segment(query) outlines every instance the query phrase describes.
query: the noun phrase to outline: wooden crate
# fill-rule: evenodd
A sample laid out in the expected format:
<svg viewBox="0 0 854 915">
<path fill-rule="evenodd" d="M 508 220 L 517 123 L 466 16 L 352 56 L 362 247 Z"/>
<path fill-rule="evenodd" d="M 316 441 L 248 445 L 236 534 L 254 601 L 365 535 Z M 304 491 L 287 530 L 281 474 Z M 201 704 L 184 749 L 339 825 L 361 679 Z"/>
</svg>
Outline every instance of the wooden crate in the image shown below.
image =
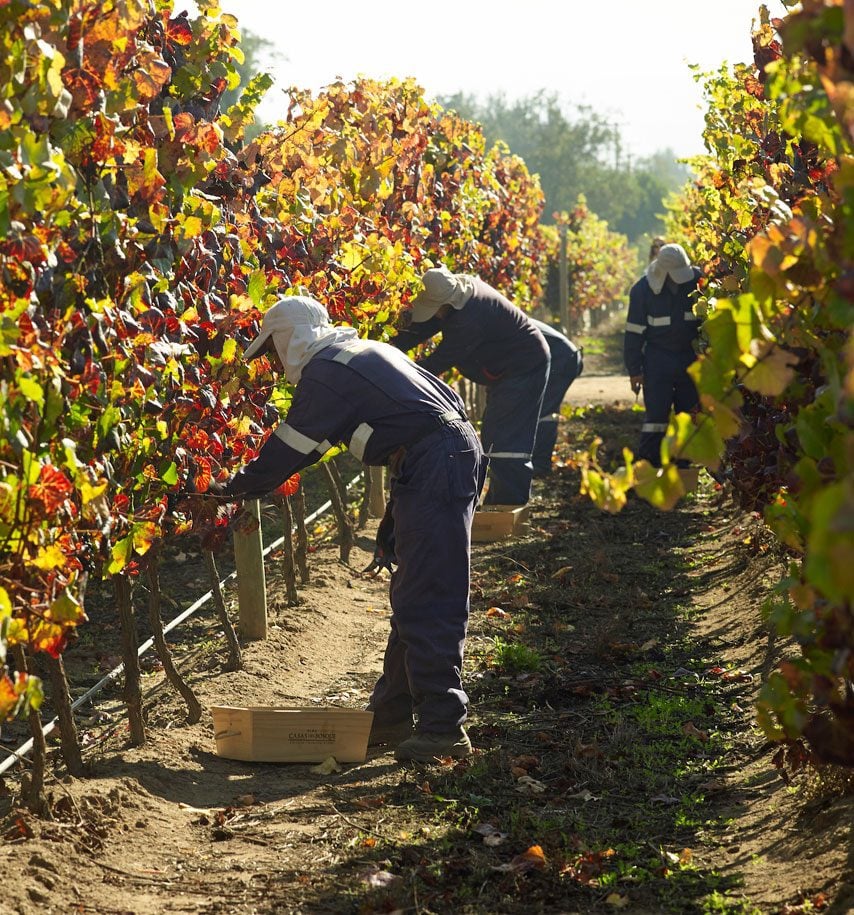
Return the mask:
<svg viewBox="0 0 854 915">
<path fill-rule="evenodd" d="M 492 542 L 520 535 L 528 530 L 530 510 L 528 505 L 522 506 L 488 505 L 475 512 L 472 528 L 472 542 Z"/>
<path fill-rule="evenodd" d="M 340 762 L 360 762 L 365 760 L 373 712 L 336 708 L 244 707 L 214 706 L 212 712 L 217 755 L 237 760 L 267 762 L 321 762 L 331 756 Z"/>
</svg>

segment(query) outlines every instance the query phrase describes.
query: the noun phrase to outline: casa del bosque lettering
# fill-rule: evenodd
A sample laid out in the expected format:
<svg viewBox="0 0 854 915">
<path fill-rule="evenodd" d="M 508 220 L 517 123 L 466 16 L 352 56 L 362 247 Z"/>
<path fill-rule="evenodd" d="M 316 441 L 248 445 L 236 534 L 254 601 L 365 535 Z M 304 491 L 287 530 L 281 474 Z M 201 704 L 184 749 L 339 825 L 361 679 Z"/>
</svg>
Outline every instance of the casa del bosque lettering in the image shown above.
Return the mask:
<svg viewBox="0 0 854 915">
<path fill-rule="evenodd" d="M 327 731 L 314 729 L 308 729 L 289 732 L 288 739 L 293 742 L 330 743 L 334 743 L 336 739 L 335 733 Z"/>
</svg>

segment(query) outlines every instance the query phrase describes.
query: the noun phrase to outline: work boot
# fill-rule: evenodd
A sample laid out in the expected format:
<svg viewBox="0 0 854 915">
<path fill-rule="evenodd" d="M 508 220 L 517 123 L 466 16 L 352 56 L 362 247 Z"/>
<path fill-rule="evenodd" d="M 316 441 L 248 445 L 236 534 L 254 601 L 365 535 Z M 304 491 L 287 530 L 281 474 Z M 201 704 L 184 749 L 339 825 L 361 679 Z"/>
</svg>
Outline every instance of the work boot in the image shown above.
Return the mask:
<svg viewBox="0 0 854 915">
<path fill-rule="evenodd" d="M 397 745 L 404 741 L 413 734 L 414 726 L 412 714 L 406 718 L 389 722 L 379 721 L 375 718 L 372 724 L 368 741 L 368 747 L 378 746 L 386 744 Z"/>
<path fill-rule="evenodd" d="M 472 748 L 471 743 L 464 729 L 460 727 L 452 731 L 439 733 L 417 731 L 397 746 L 394 756 L 399 761 L 431 762 L 438 758 L 450 757 L 455 758 L 462 758 L 471 754 Z"/>
</svg>

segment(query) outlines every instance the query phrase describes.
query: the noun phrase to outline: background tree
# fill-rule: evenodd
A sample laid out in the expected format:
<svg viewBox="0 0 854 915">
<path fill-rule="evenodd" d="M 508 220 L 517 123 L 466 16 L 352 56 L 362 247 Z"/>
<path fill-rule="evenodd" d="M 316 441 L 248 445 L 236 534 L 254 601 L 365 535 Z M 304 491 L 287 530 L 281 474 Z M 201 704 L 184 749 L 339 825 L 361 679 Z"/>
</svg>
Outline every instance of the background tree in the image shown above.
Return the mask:
<svg viewBox="0 0 854 915">
<path fill-rule="evenodd" d="M 286 58 L 274 42 L 241 27 L 240 32 L 240 47 L 243 53 L 243 62 L 235 61 L 233 65 L 240 77 L 240 84 L 233 88 L 227 89 L 222 95 L 221 110 L 225 111 L 231 106 L 237 103 L 244 89 L 253 77 L 270 69 L 274 64 Z M 245 127 L 245 142 L 250 142 L 269 127 L 255 111 L 255 122 Z"/>
<path fill-rule="evenodd" d="M 663 199 L 684 184 L 690 173 L 670 149 L 660 150 L 650 156 L 633 161 L 626 151 L 618 127 L 606 117 L 586 106 L 575 106 L 571 117 L 555 93 L 541 90 L 531 96 L 509 101 L 504 94 L 493 95 L 481 102 L 473 95 L 461 93 L 439 99 L 442 105 L 482 125 L 488 144 L 502 139 L 512 151 L 523 158 L 531 171 L 538 174 L 546 200 L 545 213 L 573 210 L 581 193 L 585 196 L 589 209 L 608 222 L 611 229 L 635 241 L 645 235 L 659 234 L 662 230 Z"/>
</svg>

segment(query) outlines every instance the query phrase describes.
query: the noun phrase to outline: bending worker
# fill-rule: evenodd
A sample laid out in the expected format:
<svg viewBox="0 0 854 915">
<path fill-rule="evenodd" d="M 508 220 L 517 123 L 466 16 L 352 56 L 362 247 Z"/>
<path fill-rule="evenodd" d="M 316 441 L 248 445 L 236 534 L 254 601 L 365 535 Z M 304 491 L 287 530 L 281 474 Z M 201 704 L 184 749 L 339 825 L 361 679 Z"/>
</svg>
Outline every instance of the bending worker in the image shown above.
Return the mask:
<svg viewBox="0 0 854 915">
<path fill-rule="evenodd" d="M 417 361 L 422 368 L 438 376 L 453 368 L 472 381 L 487 386 L 487 396 L 481 429 L 481 440 L 490 464 L 490 481 L 484 503 L 519 506 L 529 502 L 533 472 L 532 453 L 549 366 L 549 351 L 541 333 L 527 316 L 500 293 L 475 276 L 455 274 L 443 266 L 426 271 L 422 278 L 423 289 L 413 300 L 410 327 L 399 332 L 392 344 L 407 351 L 440 332 L 443 337 L 432 353 Z"/>
<path fill-rule="evenodd" d="M 646 410 L 636 457 L 648 460 L 653 466 L 660 467 L 660 446 L 668 425 L 671 408 L 678 412 L 692 412 L 699 404 L 696 387 L 686 370 L 696 358 L 695 343 L 699 334 L 700 318 L 693 312 L 693 298 L 701 272 L 698 267 L 692 266 L 684 249 L 679 244 L 664 244 L 649 264 L 645 274 L 631 288 L 624 342 L 624 358 L 632 390 L 636 395 L 642 388 Z"/>
<path fill-rule="evenodd" d="M 550 473 L 552 456 L 557 437 L 558 425 L 561 406 L 566 393 L 572 383 L 583 372 L 583 359 L 582 350 L 563 334 L 552 326 L 534 319 L 530 319 L 543 336 L 550 351 L 550 368 L 539 419 L 533 452 L 533 468 L 535 476 L 544 476 Z"/>
<path fill-rule="evenodd" d="M 256 498 L 271 492 L 295 472 L 317 461 L 336 443 L 343 442 L 357 458 L 370 465 L 393 464 L 389 517 L 381 524 L 386 536 L 377 553 L 397 554 L 389 595 L 393 612 L 383 671 L 368 706 L 375 713 L 370 743 L 395 743 L 397 759 L 427 761 L 437 756 L 464 757 L 472 751 L 464 727 L 468 701 L 460 680 L 469 608 L 470 524 L 484 478 L 485 462 L 475 430 L 464 416 L 462 400 L 448 387 L 388 344 L 360 340 L 354 328 L 333 326 L 323 305 L 309 297 L 287 297 L 280 300 L 265 313 L 259 334 L 243 354 L 248 359 L 262 356 L 296 388 L 287 417 L 267 439 L 256 458 L 231 477 L 223 492 L 229 498 Z M 388 534 L 393 520 L 394 548 Z M 418 717 L 413 731 L 413 711 Z"/>
</svg>

